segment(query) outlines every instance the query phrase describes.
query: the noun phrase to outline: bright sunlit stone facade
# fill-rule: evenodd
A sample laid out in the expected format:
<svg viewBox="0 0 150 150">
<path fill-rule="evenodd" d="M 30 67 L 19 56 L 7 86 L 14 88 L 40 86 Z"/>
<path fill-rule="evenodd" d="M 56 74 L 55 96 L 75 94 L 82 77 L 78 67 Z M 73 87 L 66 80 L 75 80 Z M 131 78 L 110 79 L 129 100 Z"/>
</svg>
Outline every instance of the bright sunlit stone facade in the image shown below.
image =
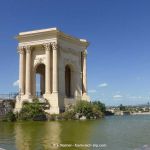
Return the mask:
<svg viewBox="0 0 150 150">
<path fill-rule="evenodd" d="M 89 98 L 87 94 L 87 75 L 86 66 L 87 52 L 87 48 L 89 44 L 86 40 L 82 39 L 75 38 L 62 32 L 56 28 L 48 28 L 50 29 L 45 29 L 26 32 L 22 32 L 16 37 L 19 42 L 18 46 L 19 58 L 19 94 L 16 99 L 15 111 L 20 111 L 23 102 L 26 101 L 32 102 L 33 99 L 36 98 L 36 74 L 40 74 L 40 94 L 43 99 L 47 100 L 50 106 L 47 112 L 53 114 L 53 113 L 57 114 L 64 110 L 66 105 L 73 104 L 78 100 L 84 100 L 89 101 Z"/>
</svg>

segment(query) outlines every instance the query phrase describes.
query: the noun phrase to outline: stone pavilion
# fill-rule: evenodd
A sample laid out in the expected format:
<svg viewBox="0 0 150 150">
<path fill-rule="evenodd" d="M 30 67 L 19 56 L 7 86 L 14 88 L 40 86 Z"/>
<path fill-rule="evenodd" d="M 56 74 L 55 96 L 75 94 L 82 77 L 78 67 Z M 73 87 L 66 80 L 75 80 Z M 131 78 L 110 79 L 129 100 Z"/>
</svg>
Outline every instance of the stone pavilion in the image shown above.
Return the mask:
<svg viewBox="0 0 150 150">
<path fill-rule="evenodd" d="M 86 66 L 87 56 L 87 48 L 89 44 L 85 39 L 79 39 L 71 36 L 62 32 L 56 28 L 47 28 L 49 29 L 44 29 L 25 32 L 22 32 L 16 37 L 19 42 L 18 44 L 19 60 L 19 94 L 16 99 L 15 111 L 19 111 L 22 107 L 23 102 L 26 101 L 32 102 L 34 98 L 37 98 L 36 91 L 36 74 L 40 74 L 40 97 L 47 101 L 50 107 L 46 112 L 53 114 L 53 113 L 57 114 L 64 110 L 66 106 L 70 104 L 74 104 L 78 100 L 84 100 L 89 101 L 89 98 L 87 94 L 87 70 Z"/>
</svg>

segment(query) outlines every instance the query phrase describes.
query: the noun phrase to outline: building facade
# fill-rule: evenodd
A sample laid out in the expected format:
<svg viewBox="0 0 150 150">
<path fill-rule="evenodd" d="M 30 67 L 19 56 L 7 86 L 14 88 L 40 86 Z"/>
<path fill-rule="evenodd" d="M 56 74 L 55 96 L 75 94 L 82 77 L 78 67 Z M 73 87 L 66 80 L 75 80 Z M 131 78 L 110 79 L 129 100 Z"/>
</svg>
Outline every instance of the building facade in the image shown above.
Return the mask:
<svg viewBox="0 0 150 150">
<path fill-rule="evenodd" d="M 87 75 L 86 68 L 87 48 L 89 44 L 86 40 L 82 39 L 78 39 L 66 34 L 62 32 L 56 28 L 48 28 L 50 29 L 45 29 L 26 32 L 22 32 L 16 37 L 19 42 L 18 46 L 19 58 L 19 94 L 16 99 L 15 111 L 19 111 L 22 107 L 23 102 L 26 101 L 32 102 L 34 98 L 36 98 L 36 90 L 37 85 L 36 78 L 36 74 L 40 74 L 40 96 L 44 99 L 49 103 L 50 107 L 47 111 L 49 113 L 53 113 L 57 114 L 64 110 L 66 105 L 73 104 L 78 100 L 84 100 L 89 101 L 89 98 L 87 94 Z"/>
</svg>

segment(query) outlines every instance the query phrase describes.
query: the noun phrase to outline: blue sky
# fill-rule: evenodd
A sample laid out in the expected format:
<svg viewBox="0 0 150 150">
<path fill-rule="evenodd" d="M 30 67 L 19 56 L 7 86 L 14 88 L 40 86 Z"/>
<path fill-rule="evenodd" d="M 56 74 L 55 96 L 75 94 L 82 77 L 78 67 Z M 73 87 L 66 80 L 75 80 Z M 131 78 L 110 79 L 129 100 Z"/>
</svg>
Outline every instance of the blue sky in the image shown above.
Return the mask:
<svg viewBox="0 0 150 150">
<path fill-rule="evenodd" d="M 150 8 L 150 1 L 146 0 L 91 0 L 62 0 L 64 1 L 56 0 L 55 1 L 49 0 L 1 0 L 0 5 L 0 65 L 0 93 L 5 93 L 17 91 L 17 86 L 13 86 L 13 84 L 18 78 L 18 56 L 16 48 L 17 46 L 17 42 L 14 37 L 20 32 L 29 30 L 53 27 L 57 27 L 61 30 L 76 37 L 85 38 L 91 43 L 88 49 L 88 88 L 89 94 L 93 100 L 100 100 L 107 105 L 130 104 L 140 104 L 150 102 Z"/>
</svg>

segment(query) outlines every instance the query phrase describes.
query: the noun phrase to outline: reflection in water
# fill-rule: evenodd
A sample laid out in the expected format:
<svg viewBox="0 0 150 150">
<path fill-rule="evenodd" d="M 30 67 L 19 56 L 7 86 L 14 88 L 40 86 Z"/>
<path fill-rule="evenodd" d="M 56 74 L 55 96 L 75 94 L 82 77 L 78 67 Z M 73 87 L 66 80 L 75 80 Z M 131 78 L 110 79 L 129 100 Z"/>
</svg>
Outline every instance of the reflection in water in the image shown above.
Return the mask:
<svg viewBox="0 0 150 150">
<path fill-rule="evenodd" d="M 14 123 L 8 122 L 0 122 L 0 148 L 5 148 L 3 149 L 9 150 L 11 147 L 11 150 L 14 150 L 15 148 L 14 141 L 15 143 L 14 130 Z"/>
<path fill-rule="evenodd" d="M 53 149 L 51 148 L 52 143 L 58 143 L 60 142 L 59 138 L 60 132 L 60 123 L 58 122 L 24 122 L 22 123 L 17 123 L 15 127 L 16 137 L 16 146 L 18 150 L 28 150 L 49 149 Z"/>
<path fill-rule="evenodd" d="M 90 124 L 93 122 L 89 121 L 54 121 L 51 122 L 20 122 L 15 124 L 15 130 L 16 146 L 17 150 L 43 150 L 41 149 L 48 150 L 55 149 L 59 149 L 61 148 L 54 145 L 58 144 L 70 144 L 68 143 L 75 144 L 82 144 L 89 143 L 90 129 Z"/>
<path fill-rule="evenodd" d="M 89 143 L 89 137 L 91 133 L 91 125 L 94 123 L 91 121 L 65 121 L 62 123 L 63 129 L 62 127 L 61 138 L 61 142 L 64 143 L 70 144 L 68 143 L 75 144 L 79 144 L 77 143 L 82 144 Z"/>
<path fill-rule="evenodd" d="M 49 122 L 45 123 L 45 134 L 43 138 L 43 141 L 44 149 L 59 149 L 55 146 L 54 145 L 54 144 L 59 143 L 61 143 L 60 138 L 61 129 L 60 124 L 59 122 Z"/>
<path fill-rule="evenodd" d="M 7 150 L 66 150 L 74 150 L 74 149 L 78 150 L 82 149 L 86 150 L 90 148 L 73 148 L 75 147 L 67 148 L 54 147 L 52 144 L 105 144 L 108 146 L 101 149 L 108 150 L 136 150 L 149 149 L 150 143 L 150 115 L 142 116 L 117 116 L 107 117 L 104 119 L 99 120 L 81 121 L 61 121 L 39 122 L 27 122 L 29 121 L 21 122 L 16 122 L 12 123 L 8 122 L 0 122 L 0 148 L 3 148 Z M 97 149 L 90 147 L 91 150 L 97 150 Z"/>
</svg>

